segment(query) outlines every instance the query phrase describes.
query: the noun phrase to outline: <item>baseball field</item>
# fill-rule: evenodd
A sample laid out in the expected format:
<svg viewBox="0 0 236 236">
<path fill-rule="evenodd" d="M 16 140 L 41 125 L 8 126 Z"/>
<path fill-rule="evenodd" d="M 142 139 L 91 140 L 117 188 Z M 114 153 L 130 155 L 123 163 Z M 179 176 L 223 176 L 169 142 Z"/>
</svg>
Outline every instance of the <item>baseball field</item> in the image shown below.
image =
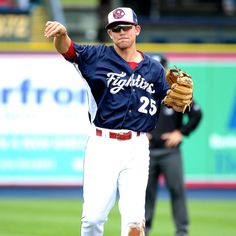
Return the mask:
<svg viewBox="0 0 236 236">
<path fill-rule="evenodd" d="M 80 198 L 76 199 L 72 198 L 44 198 L 40 199 L 32 198 L 0 198 L 0 236 L 79 236 L 80 226 L 80 221 L 82 202 Z M 236 202 L 233 200 L 189 200 L 189 206 L 191 223 L 190 232 L 190 236 L 230 236 L 235 235 L 236 229 L 235 221 L 236 223 Z M 169 201 L 166 199 L 159 200 L 158 211 L 156 209 L 154 228 L 150 236 L 172 236 L 173 235 L 174 228 L 172 224 Z M 110 213 L 109 218 L 105 226 L 105 236 L 120 236 L 120 221 L 117 203 Z"/>
</svg>

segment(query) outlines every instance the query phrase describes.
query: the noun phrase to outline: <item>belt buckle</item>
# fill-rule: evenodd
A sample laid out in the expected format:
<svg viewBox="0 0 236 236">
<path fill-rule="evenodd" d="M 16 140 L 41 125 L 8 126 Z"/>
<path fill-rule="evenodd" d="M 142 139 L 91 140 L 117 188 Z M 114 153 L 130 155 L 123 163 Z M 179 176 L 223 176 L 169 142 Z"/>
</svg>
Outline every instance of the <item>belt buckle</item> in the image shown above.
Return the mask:
<svg viewBox="0 0 236 236">
<path fill-rule="evenodd" d="M 119 132 L 121 133 L 116 133 L 116 139 L 120 140 L 124 139 L 124 137 L 125 133 L 123 132 Z"/>
<path fill-rule="evenodd" d="M 119 140 L 127 140 L 132 138 L 132 134 L 129 130 L 129 132 L 121 132 L 116 134 L 116 138 Z"/>
</svg>

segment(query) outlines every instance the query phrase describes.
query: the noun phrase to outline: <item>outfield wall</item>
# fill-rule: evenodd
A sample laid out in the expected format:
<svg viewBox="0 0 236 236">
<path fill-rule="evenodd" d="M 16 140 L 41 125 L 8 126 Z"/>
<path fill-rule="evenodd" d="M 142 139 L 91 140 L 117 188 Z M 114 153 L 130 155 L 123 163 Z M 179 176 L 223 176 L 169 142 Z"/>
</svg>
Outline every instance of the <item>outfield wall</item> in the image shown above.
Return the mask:
<svg viewBox="0 0 236 236">
<path fill-rule="evenodd" d="M 13 44 L 1 43 L 0 48 L 0 63 L 1 67 L 0 96 L 0 185 L 28 185 L 32 186 L 43 185 L 73 185 L 82 185 L 83 167 L 83 158 L 89 127 L 87 116 L 87 101 L 85 87 L 75 68 L 54 51 L 51 44 Z M 158 45 L 138 44 L 139 49 L 149 53 L 165 53 L 170 61 L 170 66 L 176 65 L 189 73 L 193 76 L 195 98 L 202 108 L 203 112 L 203 119 L 198 129 L 189 137 L 185 139 L 183 147 L 186 182 L 191 186 L 203 186 L 236 187 L 236 77 L 234 72 L 236 67 L 236 45 Z"/>
<path fill-rule="evenodd" d="M 170 60 L 172 65 L 177 65 L 187 71 L 193 76 L 194 84 L 194 90 L 195 98 L 202 108 L 203 112 L 203 118 L 199 127 L 189 138 L 185 139 L 183 147 L 185 166 L 187 181 L 194 186 L 198 186 L 206 184 L 209 186 L 235 186 L 236 178 L 236 77 L 234 74 L 236 67 L 236 54 L 184 54 L 167 54 Z"/>
</svg>

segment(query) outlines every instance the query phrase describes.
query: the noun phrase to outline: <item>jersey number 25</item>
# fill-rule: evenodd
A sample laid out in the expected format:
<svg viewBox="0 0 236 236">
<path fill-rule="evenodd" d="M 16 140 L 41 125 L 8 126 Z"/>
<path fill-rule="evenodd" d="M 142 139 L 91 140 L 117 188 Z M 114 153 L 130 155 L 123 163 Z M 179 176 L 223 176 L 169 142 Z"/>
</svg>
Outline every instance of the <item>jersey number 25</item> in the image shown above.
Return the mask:
<svg viewBox="0 0 236 236">
<path fill-rule="evenodd" d="M 150 99 L 144 96 L 143 95 L 140 99 L 140 101 L 142 104 L 140 108 L 138 110 L 139 112 L 147 114 L 149 113 L 151 116 L 155 114 L 157 111 L 156 102 L 152 99 Z"/>
</svg>

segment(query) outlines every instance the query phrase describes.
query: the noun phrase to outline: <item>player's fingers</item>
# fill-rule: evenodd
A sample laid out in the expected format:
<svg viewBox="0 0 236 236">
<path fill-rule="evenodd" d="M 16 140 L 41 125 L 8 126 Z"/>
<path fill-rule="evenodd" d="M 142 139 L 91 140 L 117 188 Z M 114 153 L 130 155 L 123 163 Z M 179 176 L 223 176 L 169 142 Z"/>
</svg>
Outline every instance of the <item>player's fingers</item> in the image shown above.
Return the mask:
<svg viewBox="0 0 236 236">
<path fill-rule="evenodd" d="M 45 25 L 46 27 L 52 24 L 54 22 L 52 21 L 47 21 Z"/>
<path fill-rule="evenodd" d="M 47 21 L 45 25 L 45 30 L 46 32 L 50 30 L 51 28 L 55 23 L 54 21 Z"/>
<path fill-rule="evenodd" d="M 57 35 L 58 31 L 58 25 L 56 23 L 52 23 L 48 25 L 45 30 L 45 35 L 46 37 L 50 37 L 55 36 L 56 33 Z"/>
<path fill-rule="evenodd" d="M 58 22 L 47 22 L 46 25 L 45 31 L 45 35 L 47 38 L 51 37 L 55 37 L 59 36 L 63 34 L 66 34 L 66 30 L 64 26 Z"/>
<path fill-rule="evenodd" d="M 49 21 L 45 24 L 45 27 L 44 34 L 47 38 L 48 37 L 52 36 L 49 34 L 51 34 L 51 30 L 53 26 L 53 22 Z"/>
</svg>

